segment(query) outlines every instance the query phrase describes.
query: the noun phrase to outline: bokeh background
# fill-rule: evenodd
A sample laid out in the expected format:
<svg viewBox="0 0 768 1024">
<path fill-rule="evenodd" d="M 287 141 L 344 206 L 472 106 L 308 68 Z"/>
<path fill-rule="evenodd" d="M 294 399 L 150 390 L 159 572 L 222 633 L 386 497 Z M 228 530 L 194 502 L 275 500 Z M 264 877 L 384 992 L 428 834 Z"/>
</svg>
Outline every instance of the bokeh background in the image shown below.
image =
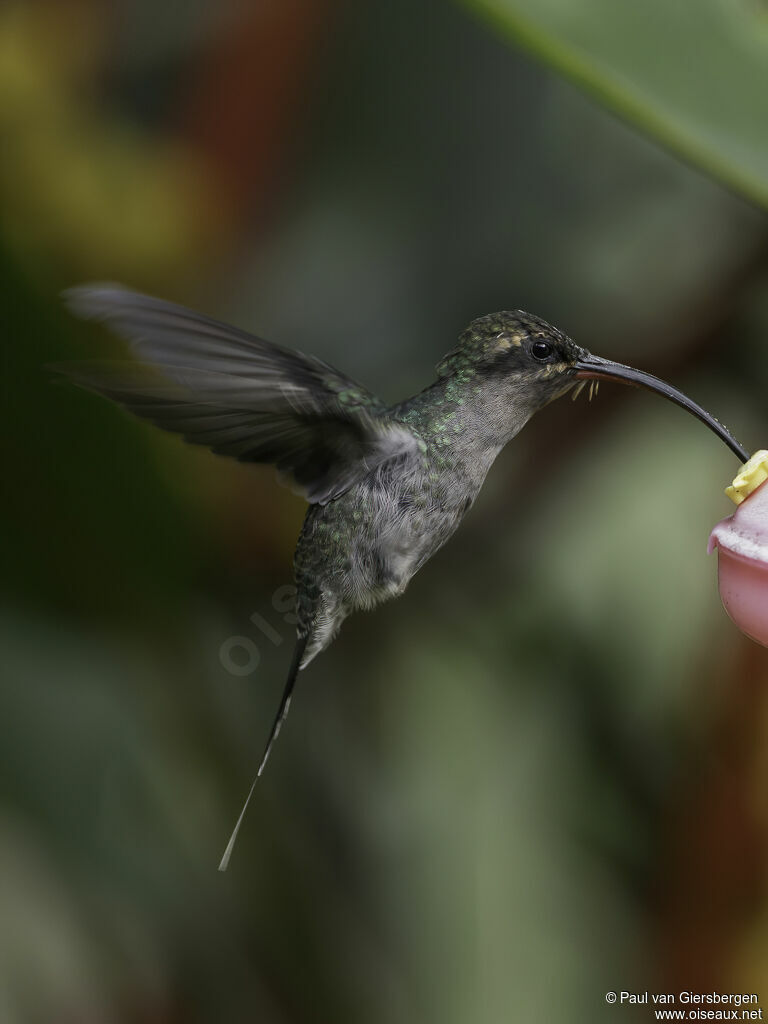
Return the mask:
<svg viewBox="0 0 768 1024">
<path fill-rule="evenodd" d="M 61 287 L 108 278 L 176 300 L 331 361 L 392 401 L 421 388 L 471 317 L 518 306 L 549 318 L 590 349 L 669 378 L 725 420 L 750 449 L 768 443 L 768 12 L 760 0 L 485 0 L 475 5 L 436 0 L 278 0 L 160 3 L 147 0 L 9 2 L 0 7 L 3 582 L 0 628 L 0 1020 L 5 1024 L 257 1022 L 266 1024 L 651 1020 L 651 1011 L 605 1006 L 606 990 L 758 992 L 768 1004 L 768 658 L 725 619 L 706 542 L 709 528 L 732 508 L 721 492 L 737 468 L 733 456 L 693 419 L 648 395 L 604 385 L 597 400 L 552 405 L 501 455 L 462 530 L 395 603 L 347 621 L 338 642 L 301 677 L 291 715 L 255 795 L 227 875 L 215 869 L 250 782 L 289 663 L 291 556 L 305 507 L 265 468 L 241 467 L 154 431 L 96 397 L 52 381 L 46 363 L 122 351 L 103 330 L 71 321 L 59 305 Z"/>
</svg>

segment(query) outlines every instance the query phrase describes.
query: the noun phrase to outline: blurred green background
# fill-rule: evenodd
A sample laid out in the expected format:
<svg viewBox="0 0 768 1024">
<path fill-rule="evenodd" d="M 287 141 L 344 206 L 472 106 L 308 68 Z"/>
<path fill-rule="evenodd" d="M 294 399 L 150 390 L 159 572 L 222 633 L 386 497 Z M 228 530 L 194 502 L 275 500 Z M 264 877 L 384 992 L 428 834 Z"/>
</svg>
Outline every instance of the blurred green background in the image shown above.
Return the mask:
<svg viewBox="0 0 768 1024">
<path fill-rule="evenodd" d="M 45 363 L 121 351 L 103 330 L 69 321 L 56 298 L 62 286 L 108 278 L 176 300 L 331 361 L 392 401 L 420 389 L 470 318 L 517 306 L 549 318 L 590 349 L 670 379 L 720 416 L 750 449 L 768 444 L 768 8 L 758 0 L 522 0 L 349 2 L 318 0 L 160 4 L 145 0 L 15 3 L 0 6 L 3 545 L 0 714 L 0 1012 L 1 1023 L 218 1022 L 416 1024 L 651 1020 L 651 1011 L 605 1006 L 607 989 L 768 992 L 768 660 L 725 619 L 705 545 L 710 527 L 733 508 L 721 492 L 737 468 L 733 456 L 693 419 L 649 396 L 605 385 L 596 401 L 553 404 L 503 453 L 460 532 L 396 602 L 347 622 L 337 643 L 301 677 L 291 716 L 253 801 L 227 875 L 215 869 L 250 782 L 283 683 L 293 632 L 285 596 L 304 506 L 264 468 L 243 468 L 160 434 L 94 396 L 51 382 Z"/>
</svg>

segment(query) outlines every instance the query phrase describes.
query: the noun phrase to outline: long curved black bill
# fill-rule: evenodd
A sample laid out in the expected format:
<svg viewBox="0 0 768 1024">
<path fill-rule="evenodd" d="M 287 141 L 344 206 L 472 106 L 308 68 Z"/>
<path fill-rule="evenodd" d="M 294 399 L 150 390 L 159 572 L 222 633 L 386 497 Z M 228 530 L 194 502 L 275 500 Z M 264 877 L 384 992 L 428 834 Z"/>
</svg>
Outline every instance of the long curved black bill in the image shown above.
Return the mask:
<svg viewBox="0 0 768 1024">
<path fill-rule="evenodd" d="M 684 394 L 664 381 L 644 372 L 625 365 L 588 354 L 575 363 L 576 378 L 613 381 L 655 392 L 686 410 L 711 429 L 742 462 L 746 462 L 750 455 L 718 420 Z"/>
</svg>

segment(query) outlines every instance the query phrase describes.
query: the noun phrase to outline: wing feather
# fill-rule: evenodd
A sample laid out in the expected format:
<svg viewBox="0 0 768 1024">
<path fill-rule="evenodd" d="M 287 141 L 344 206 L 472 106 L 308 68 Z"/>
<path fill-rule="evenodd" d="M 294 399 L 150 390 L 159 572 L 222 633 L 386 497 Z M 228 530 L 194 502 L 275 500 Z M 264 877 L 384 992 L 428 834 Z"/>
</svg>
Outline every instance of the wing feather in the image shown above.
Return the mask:
<svg viewBox="0 0 768 1024">
<path fill-rule="evenodd" d="M 83 318 L 103 321 L 129 342 L 140 363 L 85 362 L 57 367 L 77 384 L 100 393 L 164 429 L 181 434 L 189 442 L 210 447 L 215 452 L 245 461 L 274 463 L 312 503 L 324 504 L 340 495 L 365 474 L 388 460 L 407 457 L 419 450 L 416 436 L 403 424 L 389 417 L 385 406 L 365 388 L 322 361 L 282 347 L 181 307 L 114 285 L 90 285 L 69 290 L 64 296 L 72 312 Z"/>
</svg>

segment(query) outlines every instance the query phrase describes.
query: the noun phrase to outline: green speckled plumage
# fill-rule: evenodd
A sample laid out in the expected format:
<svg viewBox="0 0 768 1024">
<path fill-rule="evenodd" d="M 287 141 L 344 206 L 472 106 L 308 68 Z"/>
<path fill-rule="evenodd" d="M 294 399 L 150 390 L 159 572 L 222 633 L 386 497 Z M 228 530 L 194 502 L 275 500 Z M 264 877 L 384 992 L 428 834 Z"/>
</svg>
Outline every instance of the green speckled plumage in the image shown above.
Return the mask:
<svg viewBox="0 0 768 1024">
<path fill-rule="evenodd" d="M 522 342 L 538 336 L 556 340 L 565 359 L 581 351 L 562 334 L 537 318 L 516 311 L 477 319 L 461 337 L 458 345 L 438 364 L 438 380 L 424 391 L 382 412 L 382 416 L 409 429 L 416 444 L 404 457 L 384 462 L 328 505 L 310 507 L 296 548 L 295 569 L 298 592 L 299 630 L 309 637 L 302 664 L 306 664 L 330 642 L 346 615 L 402 593 L 415 572 L 447 541 L 473 502 L 499 449 L 520 430 L 535 409 L 575 383 L 559 374 L 542 375 L 532 394 L 528 386 L 532 362 Z"/>
</svg>

